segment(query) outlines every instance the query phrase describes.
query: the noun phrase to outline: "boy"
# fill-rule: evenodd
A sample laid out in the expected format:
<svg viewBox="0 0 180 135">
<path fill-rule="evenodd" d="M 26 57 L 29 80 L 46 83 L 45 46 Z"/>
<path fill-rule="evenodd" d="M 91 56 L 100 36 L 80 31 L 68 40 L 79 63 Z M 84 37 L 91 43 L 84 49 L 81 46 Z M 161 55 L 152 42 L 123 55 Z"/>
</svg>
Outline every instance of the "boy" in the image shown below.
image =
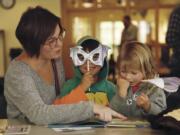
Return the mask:
<svg viewBox="0 0 180 135">
<path fill-rule="evenodd" d="M 63 87 L 61 92 L 60 97 L 55 100 L 54 104 L 67 104 L 76 103 L 80 101 L 90 100 L 98 104 L 105 105 L 109 105 L 109 103 L 112 98 L 115 94 L 116 88 L 114 84 L 110 82 L 106 79 L 108 74 L 108 64 L 106 59 L 108 51 L 109 48 L 105 46 L 100 44 L 100 42 L 95 39 L 94 38 L 89 36 L 85 36 L 79 40 L 76 47 L 70 49 L 70 55 L 72 59 L 75 66 L 74 68 L 75 70 L 75 76 L 71 79 L 66 82 Z"/>
</svg>

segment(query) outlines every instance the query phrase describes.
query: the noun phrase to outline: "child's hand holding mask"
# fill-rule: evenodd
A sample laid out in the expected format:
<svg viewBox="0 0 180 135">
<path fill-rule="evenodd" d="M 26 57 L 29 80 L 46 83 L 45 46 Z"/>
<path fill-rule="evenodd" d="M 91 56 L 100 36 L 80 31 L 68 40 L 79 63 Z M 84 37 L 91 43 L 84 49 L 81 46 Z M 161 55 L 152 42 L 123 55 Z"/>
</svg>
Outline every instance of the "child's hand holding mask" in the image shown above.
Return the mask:
<svg viewBox="0 0 180 135">
<path fill-rule="evenodd" d="M 93 76 L 90 72 L 91 71 L 87 72 L 84 74 L 82 79 L 80 85 L 83 89 L 85 91 L 89 89 L 87 88 L 91 88 L 90 87 L 94 82 L 95 80 Z"/>
</svg>

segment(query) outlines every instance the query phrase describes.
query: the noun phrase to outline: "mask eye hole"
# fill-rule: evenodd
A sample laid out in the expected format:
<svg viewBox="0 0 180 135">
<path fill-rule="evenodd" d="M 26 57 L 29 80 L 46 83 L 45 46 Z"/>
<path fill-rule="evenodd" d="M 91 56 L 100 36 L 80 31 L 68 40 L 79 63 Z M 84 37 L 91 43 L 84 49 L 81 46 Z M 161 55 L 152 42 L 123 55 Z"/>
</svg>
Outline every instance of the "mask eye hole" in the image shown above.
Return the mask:
<svg viewBox="0 0 180 135">
<path fill-rule="evenodd" d="M 97 53 L 93 55 L 93 61 L 97 61 L 99 57 L 99 53 Z"/>
<path fill-rule="evenodd" d="M 78 57 L 80 61 L 84 61 L 84 56 L 81 54 L 77 54 Z"/>
</svg>

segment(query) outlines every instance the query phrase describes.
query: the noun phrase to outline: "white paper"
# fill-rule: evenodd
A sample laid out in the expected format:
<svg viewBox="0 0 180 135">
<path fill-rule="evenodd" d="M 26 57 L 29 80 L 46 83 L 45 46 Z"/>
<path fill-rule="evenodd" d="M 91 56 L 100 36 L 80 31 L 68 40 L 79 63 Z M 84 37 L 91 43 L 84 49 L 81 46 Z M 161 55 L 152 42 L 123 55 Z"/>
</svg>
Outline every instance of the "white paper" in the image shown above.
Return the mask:
<svg viewBox="0 0 180 135">
<path fill-rule="evenodd" d="M 148 82 L 153 84 L 162 89 L 164 89 L 165 85 L 164 87 L 164 80 L 161 78 L 156 78 L 154 79 L 142 80 L 142 82 Z"/>
<path fill-rule="evenodd" d="M 165 77 L 164 79 L 163 77 L 165 87 L 164 90 L 168 92 L 176 92 L 178 89 L 180 85 L 180 78 L 176 77 Z"/>
<path fill-rule="evenodd" d="M 162 89 L 163 89 L 168 92 L 176 92 L 178 89 L 180 85 L 180 78 L 176 77 L 165 77 L 163 78 L 158 78 L 146 80 L 141 81 L 144 82 L 149 82 L 153 84 Z"/>
</svg>

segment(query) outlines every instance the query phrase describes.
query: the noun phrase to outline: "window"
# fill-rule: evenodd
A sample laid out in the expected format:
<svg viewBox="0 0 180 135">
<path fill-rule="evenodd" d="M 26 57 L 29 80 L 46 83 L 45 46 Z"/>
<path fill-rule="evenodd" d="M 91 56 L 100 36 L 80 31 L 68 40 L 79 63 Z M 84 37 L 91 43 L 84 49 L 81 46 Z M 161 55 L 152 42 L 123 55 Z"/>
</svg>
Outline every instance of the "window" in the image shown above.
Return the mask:
<svg viewBox="0 0 180 135">
<path fill-rule="evenodd" d="M 142 20 L 140 21 L 139 22 L 138 28 L 139 30 L 139 34 L 138 32 L 139 36 L 138 38 L 139 40 L 139 41 L 143 43 L 147 43 L 149 34 L 150 34 L 150 26 L 147 21 L 143 20 Z"/>
<path fill-rule="evenodd" d="M 113 53 L 115 57 L 115 59 L 117 58 L 118 54 L 118 49 L 119 43 L 120 45 L 122 31 L 124 27 L 123 23 L 120 21 L 101 21 L 100 23 L 100 27 L 99 31 L 100 35 L 100 39 L 101 43 L 110 47 L 112 49 L 109 51 L 109 55 L 108 57 Z"/>
<path fill-rule="evenodd" d="M 78 40 L 82 37 L 88 35 L 92 35 L 92 30 L 91 26 L 90 21 L 87 17 L 74 17 L 73 20 L 73 24 L 72 22 L 73 26 L 72 24 L 73 34 L 72 33 L 73 38 L 71 39 L 73 39 L 73 43 L 77 43 Z"/>
</svg>

